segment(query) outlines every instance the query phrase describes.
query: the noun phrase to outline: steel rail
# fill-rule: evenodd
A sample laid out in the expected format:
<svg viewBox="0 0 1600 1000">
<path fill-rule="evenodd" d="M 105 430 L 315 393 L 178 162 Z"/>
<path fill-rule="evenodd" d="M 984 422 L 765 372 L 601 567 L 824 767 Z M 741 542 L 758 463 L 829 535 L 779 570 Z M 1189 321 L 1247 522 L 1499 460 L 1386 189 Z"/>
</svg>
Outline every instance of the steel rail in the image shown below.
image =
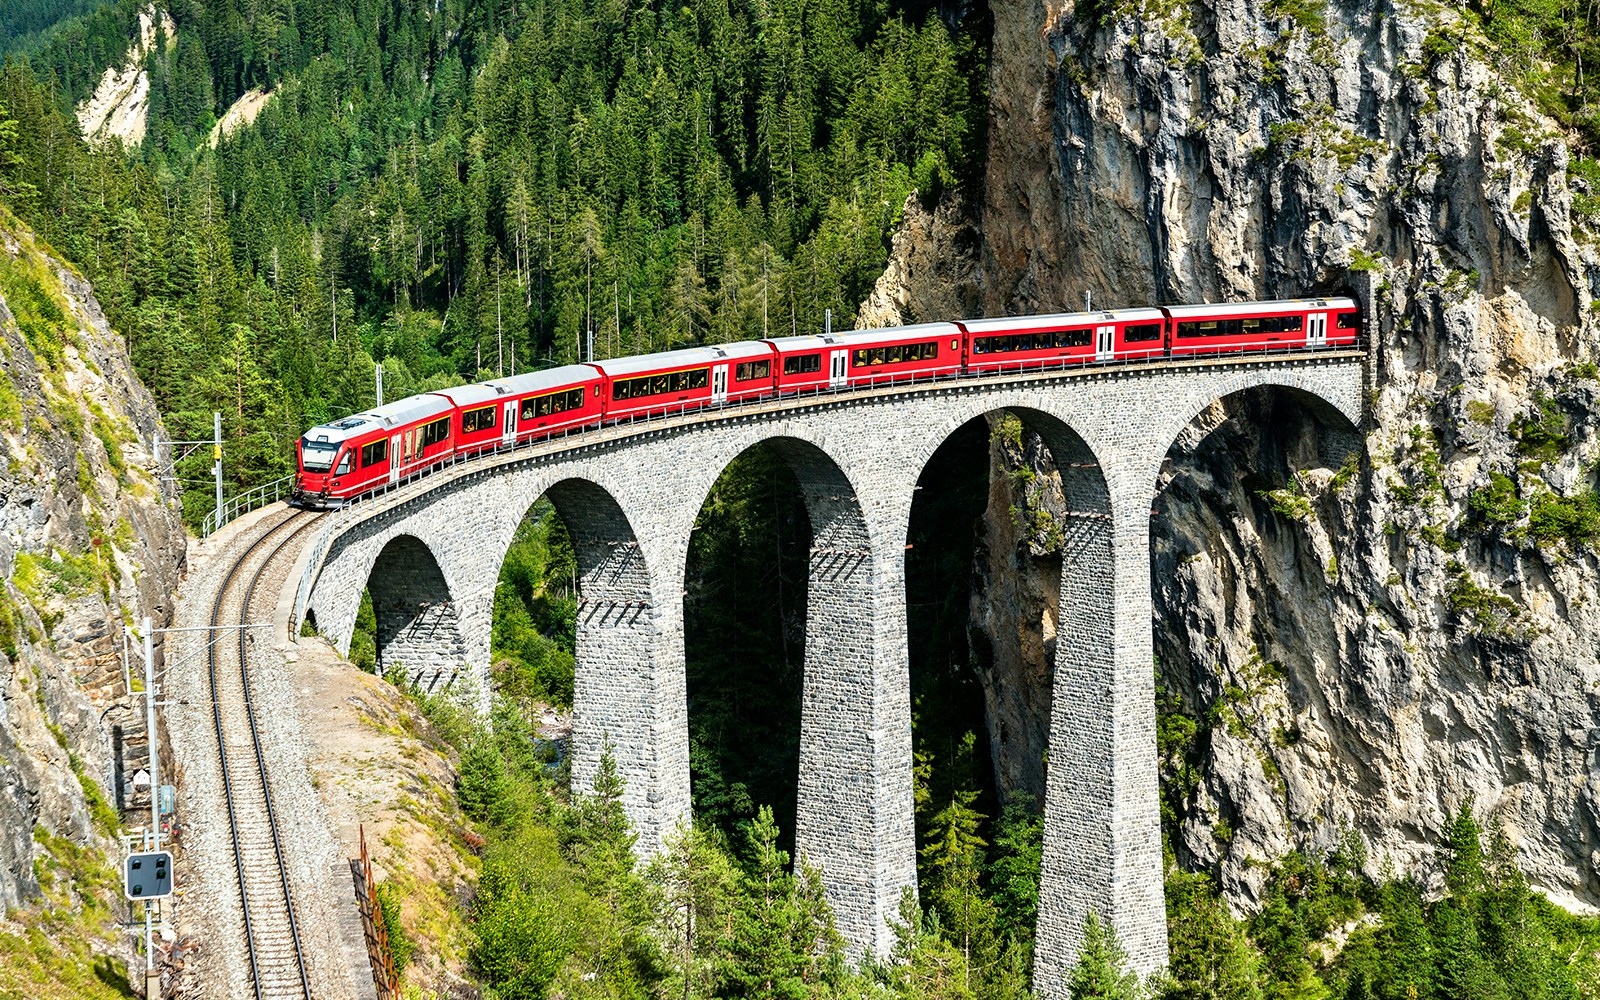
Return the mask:
<svg viewBox="0 0 1600 1000">
<path fill-rule="evenodd" d="M 260 965 L 253 931 L 233 783 L 227 759 L 227 747 L 218 688 L 218 663 L 217 644 L 212 642 L 208 644 L 208 675 L 223 786 L 238 879 L 239 893 L 253 992 L 257 1000 L 264 1000 Z M 274 811 L 250 693 L 247 663 L 246 630 L 239 630 L 240 678 L 248 722 L 282 888 L 296 963 L 305 1000 L 312 997 Z M 315 524 L 317 517 L 296 510 L 259 536 L 230 566 L 214 601 L 210 624 L 213 629 L 219 626 L 226 597 L 249 558 L 272 537 L 298 521 L 302 526 L 277 543 L 253 574 L 245 591 L 240 609 L 241 622 L 247 618 L 250 602 L 264 572 L 286 545 Z"/>
</svg>

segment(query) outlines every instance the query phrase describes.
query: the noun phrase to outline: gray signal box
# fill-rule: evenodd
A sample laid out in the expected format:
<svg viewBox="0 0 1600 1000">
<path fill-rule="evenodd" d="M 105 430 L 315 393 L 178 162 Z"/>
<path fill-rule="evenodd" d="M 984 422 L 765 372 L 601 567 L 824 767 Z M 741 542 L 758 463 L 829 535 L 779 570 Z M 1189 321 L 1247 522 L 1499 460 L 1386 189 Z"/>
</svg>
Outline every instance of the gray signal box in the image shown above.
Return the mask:
<svg viewBox="0 0 1600 1000">
<path fill-rule="evenodd" d="M 129 900 L 148 900 L 170 896 L 173 892 L 172 855 L 168 850 L 129 854 L 125 866 L 125 894 Z"/>
</svg>

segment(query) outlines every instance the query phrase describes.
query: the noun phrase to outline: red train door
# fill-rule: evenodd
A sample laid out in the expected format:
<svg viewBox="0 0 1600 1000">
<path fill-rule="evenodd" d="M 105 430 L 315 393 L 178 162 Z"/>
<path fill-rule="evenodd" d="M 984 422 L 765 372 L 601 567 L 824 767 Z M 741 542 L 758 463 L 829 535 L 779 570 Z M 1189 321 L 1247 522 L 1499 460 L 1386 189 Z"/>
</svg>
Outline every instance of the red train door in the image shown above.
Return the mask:
<svg viewBox="0 0 1600 1000">
<path fill-rule="evenodd" d="M 712 366 L 712 402 L 717 403 L 725 402 L 727 398 L 728 374 L 728 364 Z"/>
<path fill-rule="evenodd" d="M 1115 325 L 1103 325 L 1096 328 L 1096 359 L 1101 361 L 1113 359 L 1114 355 Z"/>
<path fill-rule="evenodd" d="M 1306 341 L 1307 347 L 1321 347 L 1326 345 L 1327 313 L 1316 313 L 1307 315 Z"/>
<path fill-rule="evenodd" d="M 518 409 L 516 401 L 509 401 L 503 404 L 503 425 L 502 442 L 509 445 L 515 438 Z"/>
<path fill-rule="evenodd" d="M 389 482 L 393 483 L 399 480 L 402 465 L 401 456 L 402 435 L 395 435 L 390 438 L 389 445 Z"/>
<path fill-rule="evenodd" d="M 847 368 L 848 350 L 835 350 L 831 352 L 830 385 L 835 387 L 844 385 L 847 378 Z"/>
</svg>

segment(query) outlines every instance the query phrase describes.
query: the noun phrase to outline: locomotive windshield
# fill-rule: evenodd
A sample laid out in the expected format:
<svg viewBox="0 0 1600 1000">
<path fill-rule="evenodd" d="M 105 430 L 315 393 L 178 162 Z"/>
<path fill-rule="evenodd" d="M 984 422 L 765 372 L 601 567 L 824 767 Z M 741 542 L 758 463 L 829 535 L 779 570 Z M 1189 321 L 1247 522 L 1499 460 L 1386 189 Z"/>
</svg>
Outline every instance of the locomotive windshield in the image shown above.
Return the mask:
<svg viewBox="0 0 1600 1000">
<path fill-rule="evenodd" d="M 337 443 L 319 442 L 313 442 L 303 438 L 301 442 L 301 457 L 302 467 L 305 471 L 323 473 L 327 472 L 331 469 L 338 447 Z"/>
</svg>

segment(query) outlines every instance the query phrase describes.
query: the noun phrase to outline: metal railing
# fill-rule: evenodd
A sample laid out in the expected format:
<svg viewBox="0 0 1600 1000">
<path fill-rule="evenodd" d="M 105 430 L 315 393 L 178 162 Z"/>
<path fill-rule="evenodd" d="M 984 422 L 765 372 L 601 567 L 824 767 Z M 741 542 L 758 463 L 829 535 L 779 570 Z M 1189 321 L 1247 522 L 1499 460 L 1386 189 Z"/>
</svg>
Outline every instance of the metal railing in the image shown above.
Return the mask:
<svg viewBox="0 0 1600 1000">
<path fill-rule="evenodd" d="M 293 489 L 296 477 L 292 474 L 260 486 L 226 500 L 222 505 L 206 515 L 202 525 L 201 538 L 204 540 L 237 517 L 279 500 L 287 498 Z"/>
<path fill-rule="evenodd" d="M 616 418 L 607 417 L 546 434 L 535 433 L 452 453 L 419 463 L 399 477 L 375 485 L 330 512 L 312 545 L 297 591 L 292 628 L 297 635 L 324 560 L 341 525 L 365 515 L 380 499 L 399 504 L 434 488 L 433 474 L 481 462 L 487 469 L 496 458 L 509 459 L 522 451 L 543 450 L 527 458 L 554 458 L 574 450 L 683 426 L 687 417 L 725 415 L 735 416 L 789 409 L 799 403 L 826 405 L 893 389 L 964 389 L 978 382 L 1019 375 L 1046 376 L 1144 367 L 1169 367 L 1175 362 L 1258 361 L 1269 355 L 1348 354 L 1364 349 L 1363 337 L 1353 343 L 1310 346 L 1271 341 L 1184 350 L 1181 355 L 1153 354 L 1147 350 L 1123 352 L 1108 358 L 998 363 L 981 362 L 982 370 L 858 378 L 839 385 L 823 384 L 792 392 L 751 396 L 735 400 L 685 402 Z"/>
</svg>

